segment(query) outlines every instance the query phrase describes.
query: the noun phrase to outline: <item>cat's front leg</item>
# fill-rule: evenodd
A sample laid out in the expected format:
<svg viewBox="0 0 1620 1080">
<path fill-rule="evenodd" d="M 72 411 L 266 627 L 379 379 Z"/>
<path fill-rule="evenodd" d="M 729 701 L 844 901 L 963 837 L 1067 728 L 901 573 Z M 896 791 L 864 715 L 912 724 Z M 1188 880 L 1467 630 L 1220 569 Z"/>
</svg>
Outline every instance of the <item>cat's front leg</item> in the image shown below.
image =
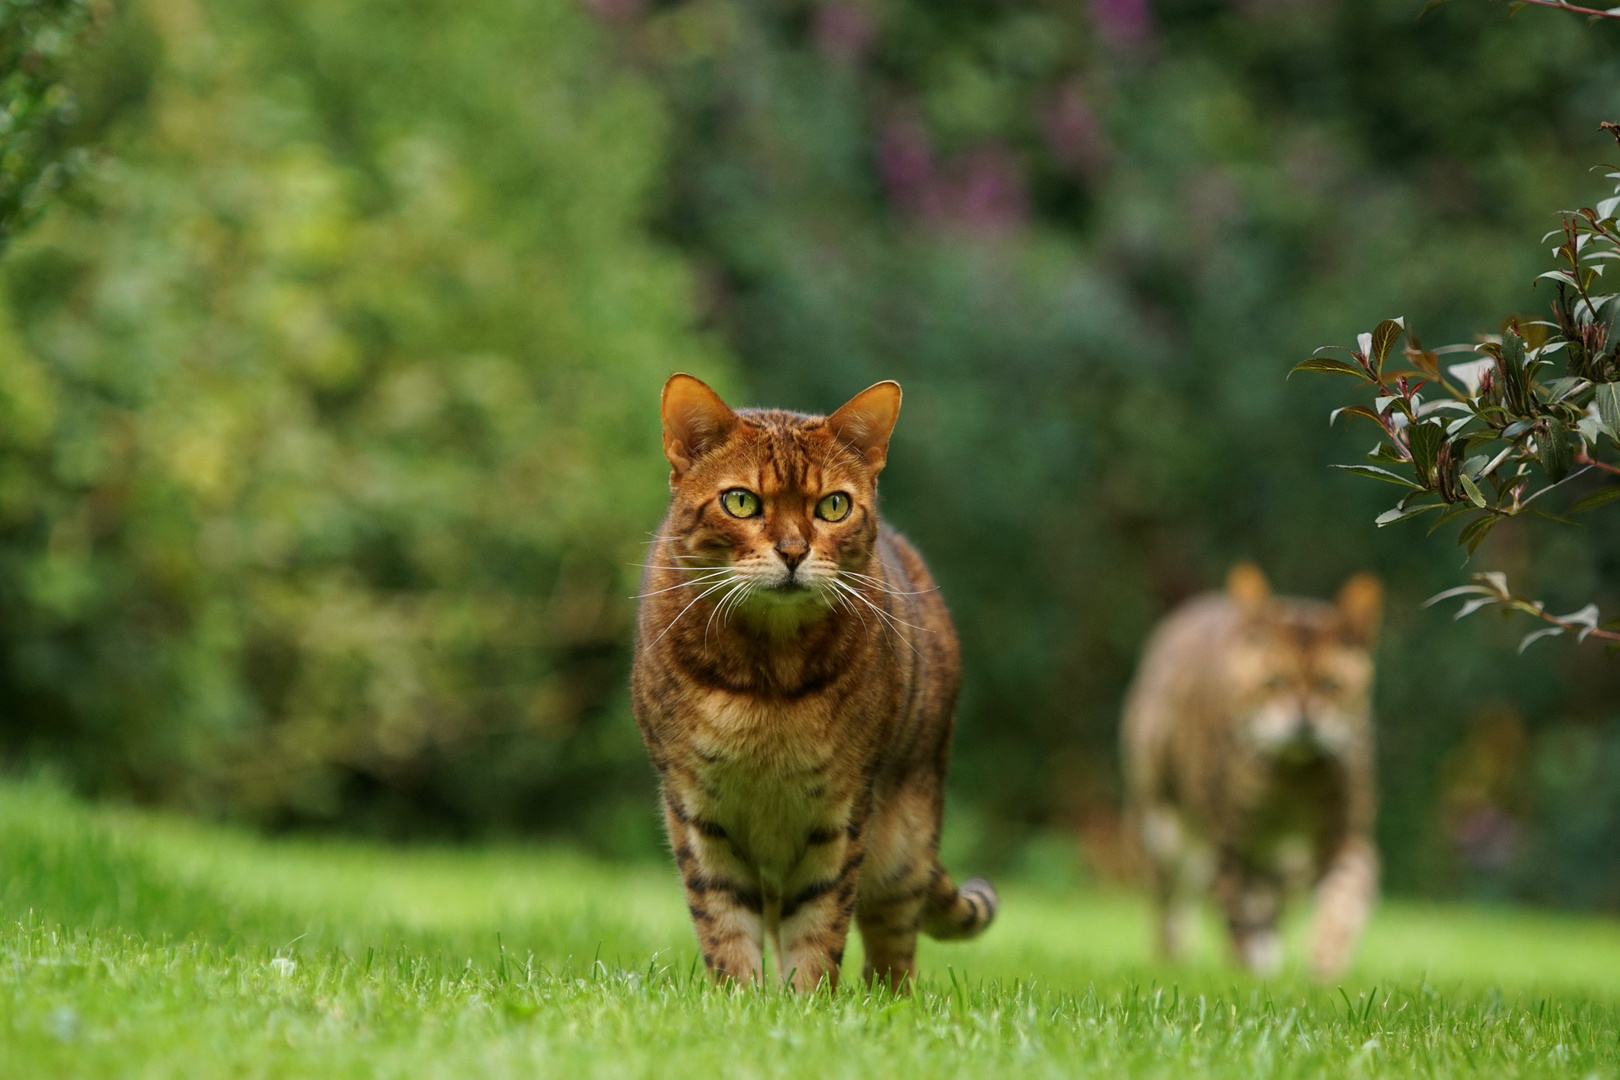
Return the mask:
<svg viewBox="0 0 1620 1080">
<path fill-rule="evenodd" d="M 1187 829 L 1180 811 L 1169 802 L 1155 802 L 1131 811 L 1139 844 L 1145 859 L 1159 915 L 1159 952 L 1165 960 L 1178 961 L 1184 959 L 1189 949 L 1202 894 L 1209 888 L 1214 871 L 1213 855 L 1203 843 Z"/>
<path fill-rule="evenodd" d="M 1310 956 L 1313 973 L 1321 980 L 1339 975 L 1347 965 L 1364 926 L 1377 893 L 1379 872 L 1378 856 L 1370 841 L 1363 837 L 1352 837 L 1342 844 L 1330 862 L 1318 887 Z"/>
<path fill-rule="evenodd" d="M 737 854 L 724 828 L 685 809 L 676 793 L 665 788 L 665 821 L 685 890 L 687 902 L 706 967 L 718 983 L 755 984 L 763 980 L 763 897 L 757 873 Z"/>
<path fill-rule="evenodd" d="M 860 871 L 865 855 L 861 823 L 840 826 L 814 828 L 807 838 L 805 853 L 783 892 L 778 926 L 782 980 L 800 992 L 811 991 L 823 985 L 835 991 L 856 899 Z"/>
<path fill-rule="evenodd" d="M 1275 876 L 1228 858 L 1215 881 L 1215 893 L 1225 911 L 1232 945 L 1239 960 L 1255 975 L 1268 977 L 1279 973 L 1283 962 L 1283 944 L 1277 928 L 1282 906 L 1282 883 Z"/>
</svg>

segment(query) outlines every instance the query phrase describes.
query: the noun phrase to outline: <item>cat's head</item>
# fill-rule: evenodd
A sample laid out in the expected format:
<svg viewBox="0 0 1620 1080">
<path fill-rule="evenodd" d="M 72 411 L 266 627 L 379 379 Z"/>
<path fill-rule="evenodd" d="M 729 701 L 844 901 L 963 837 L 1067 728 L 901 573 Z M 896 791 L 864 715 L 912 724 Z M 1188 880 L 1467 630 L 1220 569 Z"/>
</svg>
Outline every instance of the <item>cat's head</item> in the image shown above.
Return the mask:
<svg viewBox="0 0 1620 1080">
<path fill-rule="evenodd" d="M 1242 613 L 1241 628 L 1227 650 L 1228 683 L 1249 745 L 1267 755 L 1296 760 L 1335 755 L 1364 740 L 1370 721 L 1370 701 L 1374 672 L 1373 650 L 1382 612 L 1382 586 L 1375 576 L 1363 572 L 1348 579 L 1333 603 L 1272 595 L 1262 571 L 1250 564 L 1239 564 L 1228 577 L 1228 595 Z"/>
<path fill-rule="evenodd" d="M 676 374 L 667 381 L 662 396 L 663 444 L 671 469 L 672 509 L 666 524 L 672 556 L 704 583 L 738 588 L 738 607 L 809 611 L 836 604 L 850 574 L 862 572 L 878 539 L 876 480 L 885 463 L 889 438 L 899 413 L 902 389 L 893 381 L 877 382 L 826 418 L 773 410 L 731 410 L 710 387 L 690 375 Z"/>
</svg>

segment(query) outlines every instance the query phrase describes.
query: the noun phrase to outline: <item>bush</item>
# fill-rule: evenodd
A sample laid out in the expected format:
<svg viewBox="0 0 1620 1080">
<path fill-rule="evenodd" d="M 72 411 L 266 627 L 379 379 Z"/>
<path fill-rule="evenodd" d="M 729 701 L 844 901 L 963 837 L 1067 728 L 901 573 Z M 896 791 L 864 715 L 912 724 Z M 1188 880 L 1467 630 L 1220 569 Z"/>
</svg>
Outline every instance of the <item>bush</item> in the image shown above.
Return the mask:
<svg viewBox="0 0 1620 1080">
<path fill-rule="evenodd" d="M 726 381 L 721 356 L 691 331 L 682 266 L 643 238 L 640 215 L 661 160 L 665 121 L 651 92 L 608 62 L 595 31 L 567 0 L 505 0 L 450 6 L 307 2 L 139 6 L 97 70 L 144 72 L 151 91 L 117 102 L 109 156 L 73 207 L 58 207 L 8 258 L 0 355 L 0 731 L 14 756 L 63 758 L 86 784 L 281 821 L 340 819 L 386 829 L 576 822 L 643 775 L 633 728 L 595 723 L 624 711 L 622 677 L 639 541 L 660 513 L 665 475 L 655 421 L 658 385 L 673 367 Z"/>
</svg>

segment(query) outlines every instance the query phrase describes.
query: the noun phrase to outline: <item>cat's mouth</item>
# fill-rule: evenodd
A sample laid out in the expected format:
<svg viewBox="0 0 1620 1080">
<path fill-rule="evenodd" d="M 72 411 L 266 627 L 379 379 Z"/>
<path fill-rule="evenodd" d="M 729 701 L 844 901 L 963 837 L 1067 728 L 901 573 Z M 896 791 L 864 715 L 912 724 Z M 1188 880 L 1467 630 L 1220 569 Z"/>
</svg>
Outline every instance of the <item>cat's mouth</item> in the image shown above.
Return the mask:
<svg viewBox="0 0 1620 1080">
<path fill-rule="evenodd" d="M 1305 765 L 1329 756 L 1328 748 L 1312 733 L 1307 732 L 1295 736 L 1276 747 L 1272 755 L 1281 763 L 1291 765 Z"/>
<path fill-rule="evenodd" d="M 782 608 L 798 608 L 807 605 L 822 595 L 822 590 L 812 581 L 802 575 L 794 574 L 782 577 L 761 587 L 757 594 L 770 606 Z"/>
</svg>

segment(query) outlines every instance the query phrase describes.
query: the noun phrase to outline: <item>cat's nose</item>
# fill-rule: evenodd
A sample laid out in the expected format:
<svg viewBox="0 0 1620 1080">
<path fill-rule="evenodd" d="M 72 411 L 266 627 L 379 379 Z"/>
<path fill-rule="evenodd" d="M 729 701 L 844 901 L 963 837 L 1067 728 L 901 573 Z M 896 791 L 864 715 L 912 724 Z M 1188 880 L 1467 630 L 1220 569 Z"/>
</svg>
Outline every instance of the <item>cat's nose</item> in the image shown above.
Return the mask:
<svg viewBox="0 0 1620 1080">
<path fill-rule="evenodd" d="M 801 563 L 808 553 L 809 547 L 804 539 L 796 537 L 784 537 L 776 543 L 775 549 L 791 573 Z"/>
</svg>

